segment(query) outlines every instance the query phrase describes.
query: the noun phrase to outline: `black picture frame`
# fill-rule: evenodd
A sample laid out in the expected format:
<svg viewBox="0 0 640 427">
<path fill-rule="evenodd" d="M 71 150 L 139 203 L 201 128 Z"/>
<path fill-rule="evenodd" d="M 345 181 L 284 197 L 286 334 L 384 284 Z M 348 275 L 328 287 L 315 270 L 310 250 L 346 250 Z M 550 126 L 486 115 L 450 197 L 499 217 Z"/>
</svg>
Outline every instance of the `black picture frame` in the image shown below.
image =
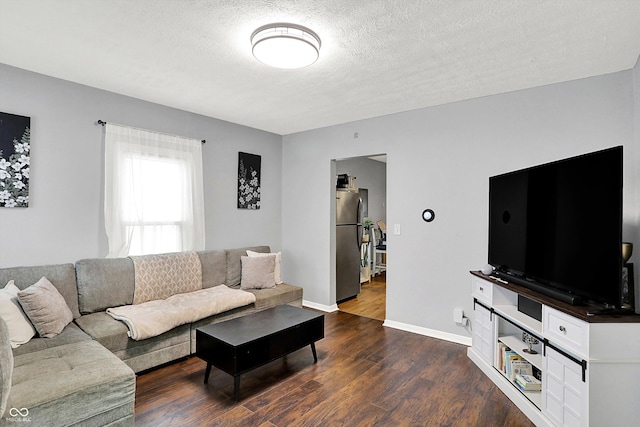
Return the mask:
<svg viewBox="0 0 640 427">
<path fill-rule="evenodd" d="M 30 134 L 30 117 L 0 112 L 0 162 L 2 166 L 0 170 L 0 207 L 12 208 L 29 207 L 30 151 L 31 147 Z"/>
<path fill-rule="evenodd" d="M 259 210 L 261 206 L 261 156 L 249 153 L 239 152 L 238 161 L 237 209 Z"/>
</svg>

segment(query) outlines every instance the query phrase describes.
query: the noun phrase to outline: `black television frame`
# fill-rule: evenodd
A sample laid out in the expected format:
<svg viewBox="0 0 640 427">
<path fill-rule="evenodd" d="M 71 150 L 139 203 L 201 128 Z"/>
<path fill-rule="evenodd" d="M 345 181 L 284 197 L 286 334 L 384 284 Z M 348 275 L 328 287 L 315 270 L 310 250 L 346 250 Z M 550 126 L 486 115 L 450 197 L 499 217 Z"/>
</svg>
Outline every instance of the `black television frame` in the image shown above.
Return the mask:
<svg viewBox="0 0 640 427">
<path fill-rule="evenodd" d="M 622 245 L 622 198 L 623 146 L 611 148 L 494 176 L 489 179 L 489 235 L 488 262 L 495 268 L 494 276 L 522 285 L 556 299 L 575 305 L 586 303 L 620 308 L 621 304 Z"/>
</svg>

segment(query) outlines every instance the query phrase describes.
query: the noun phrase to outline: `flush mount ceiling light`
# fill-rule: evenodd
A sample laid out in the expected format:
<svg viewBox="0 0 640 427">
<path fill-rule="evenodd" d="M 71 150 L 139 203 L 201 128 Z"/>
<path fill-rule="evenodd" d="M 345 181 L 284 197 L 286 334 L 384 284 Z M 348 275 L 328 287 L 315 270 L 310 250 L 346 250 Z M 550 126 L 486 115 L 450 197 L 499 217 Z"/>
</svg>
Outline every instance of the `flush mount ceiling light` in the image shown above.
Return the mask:
<svg viewBox="0 0 640 427">
<path fill-rule="evenodd" d="M 284 23 L 275 23 L 262 26 L 255 30 L 251 36 L 252 50 L 254 57 L 264 64 L 279 68 L 292 69 L 305 67 L 311 65 L 318 59 L 321 42 L 319 36 L 311 30 L 300 25 Z"/>
</svg>

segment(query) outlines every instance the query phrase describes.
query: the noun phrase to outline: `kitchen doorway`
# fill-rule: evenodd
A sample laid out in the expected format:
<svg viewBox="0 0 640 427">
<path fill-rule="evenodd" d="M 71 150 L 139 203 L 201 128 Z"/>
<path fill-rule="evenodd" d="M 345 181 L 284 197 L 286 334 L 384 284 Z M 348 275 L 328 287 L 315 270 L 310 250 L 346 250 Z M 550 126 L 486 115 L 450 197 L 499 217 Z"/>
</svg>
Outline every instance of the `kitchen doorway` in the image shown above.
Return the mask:
<svg viewBox="0 0 640 427">
<path fill-rule="evenodd" d="M 386 317 L 386 251 L 376 250 L 374 245 L 381 247 L 387 242 L 383 241 L 380 226 L 384 227 L 387 221 L 386 214 L 386 163 L 387 155 L 382 155 L 358 157 L 336 160 L 336 182 L 340 176 L 349 178 L 349 185 L 361 192 L 363 203 L 363 225 L 369 229 L 363 229 L 363 243 L 361 251 L 360 292 L 353 298 L 338 303 L 338 309 L 348 313 L 384 321 Z"/>
<path fill-rule="evenodd" d="M 371 282 L 362 283 L 360 293 L 354 298 L 343 302 L 338 305 L 339 310 L 348 313 L 364 317 L 371 318 L 382 321 L 386 320 L 386 272 L 372 277 Z"/>
</svg>

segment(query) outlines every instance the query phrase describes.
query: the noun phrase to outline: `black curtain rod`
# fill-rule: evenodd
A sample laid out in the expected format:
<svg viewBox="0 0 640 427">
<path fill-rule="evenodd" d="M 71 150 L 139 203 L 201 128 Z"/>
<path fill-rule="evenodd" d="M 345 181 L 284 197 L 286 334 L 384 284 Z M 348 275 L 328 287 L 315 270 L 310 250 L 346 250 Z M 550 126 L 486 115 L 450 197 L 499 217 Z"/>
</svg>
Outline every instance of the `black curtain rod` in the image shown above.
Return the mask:
<svg viewBox="0 0 640 427">
<path fill-rule="evenodd" d="M 96 123 L 99 125 L 103 126 L 107 124 L 108 123 L 104 121 L 99 119 Z M 200 141 L 204 144 L 205 142 L 206 144 L 206 140 L 203 139 L 203 140 Z"/>
</svg>

